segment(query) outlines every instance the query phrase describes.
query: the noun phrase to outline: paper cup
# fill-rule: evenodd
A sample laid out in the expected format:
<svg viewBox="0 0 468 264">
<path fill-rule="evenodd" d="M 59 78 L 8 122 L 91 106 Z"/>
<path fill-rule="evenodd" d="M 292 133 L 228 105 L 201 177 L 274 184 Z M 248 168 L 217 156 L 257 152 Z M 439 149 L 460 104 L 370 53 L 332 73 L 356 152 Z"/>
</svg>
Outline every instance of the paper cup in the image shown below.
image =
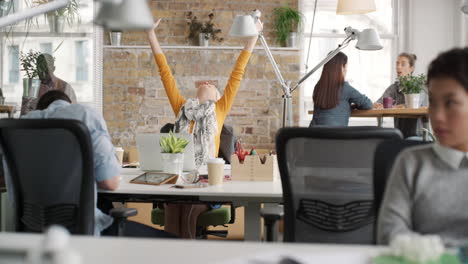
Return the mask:
<svg viewBox="0 0 468 264">
<path fill-rule="evenodd" d="M 117 158 L 121 166 L 122 166 L 123 163 L 124 149 L 120 147 L 116 147 L 115 150 Z"/>
<path fill-rule="evenodd" d="M 208 181 L 209 185 L 216 185 L 223 184 L 224 176 L 224 167 L 225 161 L 221 158 L 213 158 L 215 159 L 210 159 L 207 161 L 208 171 Z"/>
</svg>

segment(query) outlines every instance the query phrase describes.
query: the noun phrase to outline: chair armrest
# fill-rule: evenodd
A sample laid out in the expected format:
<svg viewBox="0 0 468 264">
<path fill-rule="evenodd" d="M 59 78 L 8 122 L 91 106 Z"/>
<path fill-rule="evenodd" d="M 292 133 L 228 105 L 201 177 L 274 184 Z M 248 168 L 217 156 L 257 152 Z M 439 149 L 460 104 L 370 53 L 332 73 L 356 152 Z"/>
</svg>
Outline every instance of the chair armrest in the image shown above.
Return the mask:
<svg viewBox="0 0 468 264">
<path fill-rule="evenodd" d="M 114 208 L 109 211 L 110 216 L 111 216 L 114 218 L 125 218 L 137 215 L 138 212 L 136 208 Z"/>
<path fill-rule="evenodd" d="M 261 209 L 260 213 L 263 218 L 270 220 L 275 221 L 280 219 L 283 218 L 284 214 L 284 211 L 283 206 L 280 205 L 278 206 L 265 207 Z"/>
</svg>

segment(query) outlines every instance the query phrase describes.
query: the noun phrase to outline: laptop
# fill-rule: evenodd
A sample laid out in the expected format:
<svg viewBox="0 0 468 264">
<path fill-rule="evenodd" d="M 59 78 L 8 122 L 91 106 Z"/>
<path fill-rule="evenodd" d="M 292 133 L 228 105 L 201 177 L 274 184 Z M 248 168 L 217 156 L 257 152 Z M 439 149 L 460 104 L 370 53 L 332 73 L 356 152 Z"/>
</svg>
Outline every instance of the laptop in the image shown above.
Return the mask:
<svg viewBox="0 0 468 264">
<path fill-rule="evenodd" d="M 162 136 L 168 136 L 168 133 L 147 133 L 143 134 L 136 134 L 136 142 L 140 165 L 140 169 L 143 171 L 162 171 L 163 169 L 162 157 L 161 152 L 161 148 L 159 143 Z M 190 142 L 186 147 L 184 153 L 184 162 L 183 171 L 191 171 L 196 169 L 195 162 L 193 139 L 193 135 L 186 133 L 176 133 L 175 136 L 184 138 Z"/>
</svg>

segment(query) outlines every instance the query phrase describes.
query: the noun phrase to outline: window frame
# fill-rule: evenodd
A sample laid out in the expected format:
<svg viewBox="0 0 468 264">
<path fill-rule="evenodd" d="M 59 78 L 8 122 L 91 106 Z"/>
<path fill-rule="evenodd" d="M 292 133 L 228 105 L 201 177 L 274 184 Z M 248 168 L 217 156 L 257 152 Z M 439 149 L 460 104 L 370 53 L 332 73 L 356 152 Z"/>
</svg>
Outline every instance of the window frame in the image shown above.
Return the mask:
<svg viewBox="0 0 468 264">
<path fill-rule="evenodd" d="M 103 51 L 104 44 L 103 35 L 103 29 L 99 26 L 92 24 L 92 37 L 88 39 L 92 42 L 92 53 L 88 48 L 88 53 L 89 57 L 93 56 L 93 63 L 88 63 L 88 70 L 91 68 L 92 77 L 88 75 L 88 83 L 94 88 L 93 95 L 94 100 L 90 102 L 85 103 L 100 113 L 104 112 L 103 111 Z M 5 59 L 5 53 L 8 53 L 8 48 L 11 44 L 6 39 L 8 33 L 5 29 L 0 31 L 0 63 L 5 66 Z M 5 75 L 3 69 L 0 75 L 0 84 L 4 85 L 8 85 L 9 76 Z M 93 16 L 94 18 L 99 10 L 99 7 L 94 0 L 89 0 L 89 3 L 93 5 L 92 9 Z M 51 39 L 62 36 L 54 33 L 49 33 Z M 20 105 L 16 102 L 16 106 L 17 114 L 19 114 Z M 32 38 L 39 35 L 33 33 L 27 37 Z M 62 37 L 67 37 L 69 34 L 65 31 Z M 21 50 L 23 40 L 22 40 L 18 42 Z M 6 97 L 7 104 L 12 104 L 8 100 Z M 39 34 L 45 34 L 44 32 L 40 32 Z M 20 72 L 20 81 L 21 79 L 21 70 Z"/>
<path fill-rule="evenodd" d="M 391 54 L 392 58 L 396 58 L 405 42 L 404 29 L 402 25 L 405 23 L 398 22 L 406 19 L 406 14 L 403 14 L 401 7 L 401 0 L 392 0 L 392 14 L 393 34 L 387 33 L 379 34 L 379 37 L 383 40 L 391 40 L 392 46 Z M 312 109 L 305 109 L 305 102 L 311 102 L 307 98 L 313 96 L 310 94 L 305 94 L 305 85 L 301 85 L 299 91 L 299 126 L 308 126 L 312 118 L 313 117 L 304 111 L 314 110 Z M 346 38 L 346 34 L 342 33 L 303 33 L 303 41 L 310 38 L 326 38 L 342 40 Z M 374 118 L 350 118 L 349 125 L 371 125 L 376 122 Z M 301 59 L 300 72 L 302 77 L 307 73 L 305 70 L 305 65 L 307 57 L 307 49 L 301 49 Z M 390 119 L 384 119 L 384 126 L 390 126 Z M 396 74 L 392 69 L 391 76 L 392 79 L 396 78 Z M 302 8 L 302 2 L 307 0 L 301 0 L 300 8 Z M 352 44 L 345 49 L 353 48 Z M 393 125 L 392 121 L 391 125 Z"/>
</svg>

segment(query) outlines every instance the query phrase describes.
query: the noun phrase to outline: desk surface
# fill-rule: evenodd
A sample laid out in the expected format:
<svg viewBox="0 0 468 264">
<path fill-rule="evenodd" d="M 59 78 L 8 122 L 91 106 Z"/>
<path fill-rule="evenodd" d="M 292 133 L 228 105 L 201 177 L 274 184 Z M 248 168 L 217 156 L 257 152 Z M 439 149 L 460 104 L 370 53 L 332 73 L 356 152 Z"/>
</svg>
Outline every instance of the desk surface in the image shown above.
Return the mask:
<svg viewBox="0 0 468 264">
<path fill-rule="evenodd" d="M 382 247 L 370 246 L 363 246 L 303 244 L 265 243 L 241 242 L 232 242 L 181 240 L 170 240 L 123 238 L 102 238 L 79 236 L 71 236 L 70 247 L 78 252 L 82 259 L 81 264 L 92 264 L 96 263 L 103 264 L 110 263 L 114 264 L 133 263 L 188 263 L 192 264 L 229 263 L 258 263 L 248 261 L 250 257 L 273 254 L 277 255 L 302 256 L 309 263 L 332 263 L 364 264 L 369 263 L 370 259 L 386 249 Z M 38 248 L 44 236 L 33 234 L 24 234 L 2 233 L 0 237 L 0 249 L 17 249 Z"/>
<path fill-rule="evenodd" d="M 360 110 L 354 110 L 351 112 L 351 116 L 354 117 L 390 117 L 409 116 L 413 116 L 418 117 L 425 116 L 429 113 L 427 108 L 388 108 L 386 109 L 382 109 Z M 312 115 L 314 111 L 310 110 L 308 114 Z"/>
<path fill-rule="evenodd" d="M 280 181 L 272 182 L 255 182 L 227 181 L 221 185 L 209 186 L 201 188 L 185 189 L 180 189 L 172 188 L 173 184 L 166 184 L 158 186 L 153 185 L 137 184 L 129 183 L 129 181 L 143 172 L 138 169 L 122 169 L 122 178 L 120 186 L 117 190 L 113 191 L 103 190 L 99 190 L 100 193 L 115 194 L 130 194 L 153 195 L 180 196 L 199 196 L 207 198 L 212 197 L 244 198 L 257 199 L 272 199 L 281 202 L 282 198 L 282 187 Z"/>
<path fill-rule="evenodd" d="M 13 112 L 15 110 L 15 106 L 7 105 L 0 105 L 0 111 L 1 113 L 8 112 Z"/>
</svg>

